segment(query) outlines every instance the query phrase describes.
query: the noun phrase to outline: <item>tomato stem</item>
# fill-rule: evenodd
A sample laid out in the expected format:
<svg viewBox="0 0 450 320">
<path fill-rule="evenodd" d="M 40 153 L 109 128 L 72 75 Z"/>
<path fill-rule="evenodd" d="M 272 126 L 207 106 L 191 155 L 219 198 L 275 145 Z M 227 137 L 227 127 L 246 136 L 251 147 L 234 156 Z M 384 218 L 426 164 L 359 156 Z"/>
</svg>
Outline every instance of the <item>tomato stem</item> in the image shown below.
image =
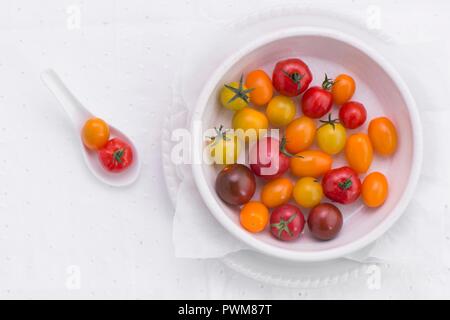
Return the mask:
<svg viewBox="0 0 450 320">
<path fill-rule="evenodd" d="M 325 74 L 325 78 L 323 82 L 322 83 L 322 88 L 326 90 L 330 90 L 334 84 L 334 80 L 330 78 L 329 79 L 326 73 Z"/>
<path fill-rule="evenodd" d="M 290 231 L 289 225 L 297 216 L 297 214 L 293 214 L 288 220 L 284 220 L 283 218 L 280 218 L 280 220 L 278 223 L 274 223 L 269 226 L 276 228 L 278 232 L 278 237 L 281 238 L 281 235 L 284 230 L 286 232 L 290 235 L 288 236 L 292 236 L 293 235 L 291 229 Z"/>
<path fill-rule="evenodd" d="M 319 121 L 324 124 L 322 126 L 326 125 L 327 124 L 333 125 L 332 126 L 334 130 L 335 128 L 335 126 L 338 122 L 339 124 L 339 119 L 335 118 L 337 119 L 332 119 L 331 117 L 331 113 L 329 113 L 328 116 L 328 120 L 319 120 Z"/>
<path fill-rule="evenodd" d="M 338 184 L 339 188 L 343 189 L 341 190 L 346 190 L 350 188 L 352 185 L 351 177 L 348 178 L 348 179 L 343 182 L 341 182 Z"/>
<path fill-rule="evenodd" d="M 113 156 L 114 160 L 118 162 L 119 164 L 122 163 L 122 158 L 124 154 L 125 150 L 123 148 L 116 150 L 113 154 Z"/>
<path fill-rule="evenodd" d="M 287 141 L 286 137 L 283 137 L 280 144 L 280 152 L 290 158 L 293 157 L 300 158 L 304 158 L 304 157 L 299 155 L 295 155 L 286 150 L 286 147 Z"/>
<path fill-rule="evenodd" d="M 297 90 L 300 90 L 301 88 L 301 80 L 304 76 L 304 75 L 297 72 L 290 74 L 287 72 L 283 70 L 283 72 L 290 80 L 296 84 L 297 84 Z"/>
<path fill-rule="evenodd" d="M 238 99 L 242 99 L 247 105 L 249 102 L 249 93 L 254 90 L 254 88 L 244 89 L 243 78 L 243 74 L 241 74 L 241 75 L 238 88 L 235 88 L 227 84 L 223 85 L 228 89 L 231 90 L 234 94 L 234 96 L 226 103 L 228 104 Z"/>
</svg>

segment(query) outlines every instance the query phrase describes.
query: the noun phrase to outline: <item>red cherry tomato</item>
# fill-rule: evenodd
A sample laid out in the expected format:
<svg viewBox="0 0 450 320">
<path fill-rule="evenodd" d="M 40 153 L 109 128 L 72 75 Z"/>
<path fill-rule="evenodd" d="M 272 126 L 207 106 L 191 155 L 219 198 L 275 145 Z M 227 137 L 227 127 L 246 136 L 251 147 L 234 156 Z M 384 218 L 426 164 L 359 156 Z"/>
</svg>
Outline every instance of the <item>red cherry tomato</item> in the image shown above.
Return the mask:
<svg viewBox="0 0 450 320">
<path fill-rule="evenodd" d="M 250 168 L 256 175 L 265 179 L 272 179 L 277 178 L 284 174 L 289 169 L 289 157 L 280 150 L 280 141 L 271 137 L 266 137 L 259 140 L 253 147 L 250 153 Z"/>
<path fill-rule="evenodd" d="M 367 113 L 364 105 L 358 102 L 350 101 L 343 104 L 340 109 L 339 113 L 339 117 L 340 121 L 346 128 L 350 129 L 354 129 L 359 127 L 365 123 L 367 117 Z"/>
<path fill-rule="evenodd" d="M 319 118 L 325 115 L 331 110 L 333 102 L 333 96 L 329 90 L 331 87 L 333 82 L 325 75 L 325 79 L 322 84 L 322 87 L 315 86 L 308 89 L 304 94 L 301 101 L 301 105 L 303 113 L 307 116 L 311 118 Z"/>
<path fill-rule="evenodd" d="M 107 142 L 105 146 L 99 151 L 98 156 L 101 163 L 103 167 L 107 170 L 111 172 L 120 172 L 124 170 L 132 164 L 133 160 L 133 153 L 131 148 L 129 144 L 117 138 L 113 138 Z"/>
<path fill-rule="evenodd" d="M 353 202 L 357 200 L 360 195 L 361 191 L 361 182 L 357 174 L 354 170 L 349 167 L 340 167 L 342 168 L 333 169 L 327 172 L 324 176 L 322 180 L 322 185 L 325 196 L 334 201 L 340 203 L 344 204 L 348 204 Z"/>
<path fill-rule="evenodd" d="M 291 97 L 300 95 L 302 93 L 307 89 L 312 80 L 312 76 L 311 72 L 306 64 L 300 59 L 293 58 L 280 61 L 276 64 L 273 73 L 272 80 L 274 88 L 282 95 Z"/>
<path fill-rule="evenodd" d="M 270 223 L 271 231 L 272 235 L 281 240 L 285 241 L 289 241 L 297 239 L 302 231 L 304 227 L 305 221 L 304 217 L 302 213 L 298 208 L 290 204 L 286 204 L 276 208 L 272 213 L 270 219 Z"/>
</svg>

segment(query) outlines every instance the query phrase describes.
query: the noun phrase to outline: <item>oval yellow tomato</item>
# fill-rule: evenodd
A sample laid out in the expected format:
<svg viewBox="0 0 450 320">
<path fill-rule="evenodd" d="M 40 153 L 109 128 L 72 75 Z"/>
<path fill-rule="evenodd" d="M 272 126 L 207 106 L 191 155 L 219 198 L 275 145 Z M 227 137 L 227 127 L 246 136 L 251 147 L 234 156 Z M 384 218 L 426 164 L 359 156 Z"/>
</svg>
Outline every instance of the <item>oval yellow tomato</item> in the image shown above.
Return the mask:
<svg viewBox="0 0 450 320">
<path fill-rule="evenodd" d="M 397 145 L 397 132 L 395 127 L 391 120 L 385 117 L 380 117 L 372 120 L 370 122 L 368 130 L 368 133 L 373 146 L 374 150 L 381 155 L 386 156 L 392 155 L 396 151 Z"/>
<path fill-rule="evenodd" d="M 378 207 L 382 205 L 385 201 L 387 197 L 388 193 L 388 182 L 386 178 L 382 173 L 378 172 L 373 172 L 366 176 L 363 182 L 362 187 L 362 197 L 365 204 L 369 207 Z"/>
<path fill-rule="evenodd" d="M 288 202 L 292 196 L 293 184 L 289 179 L 285 178 L 280 178 L 270 181 L 264 185 L 261 191 L 261 202 L 269 208 L 277 207 Z"/>
<path fill-rule="evenodd" d="M 323 191 L 321 183 L 313 177 L 305 177 L 298 180 L 294 187 L 293 194 L 295 201 L 300 205 L 306 208 L 311 208 L 315 206 L 320 203 L 320 202 L 323 197 Z"/>
<path fill-rule="evenodd" d="M 110 133 L 109 127 L 107 123 L 101 119 L 97 118 L 92 118 L 87 120 L 82 129 L 82 134 L 81 132 L 83 142 L 86 147 L 91 150 L 98 150 L 105 146 L 109 139 Z"/>
<path fill-rule="evenodd" d="M 254 105 L 261 106 L 266 105 L 271 99 L 273 95 L 273 89 L 272 82 L 269 76 L 262 70 L 254 70 L 247 75 L 245 86 L 253 91 L 250 92 L 250 100 Z"/>
<path fill-rule="evenodd" d="M 232 121 L 232 125 L 238 135 L 242 135 L 242 138 L 248 139 L 252 140 L 259 137 L 260 134 L 264 133 L 260 131 L 267 129 L 269 125 L 268 120 L 265 114 L 252 108 L 246 107 L 241 110 L 236 112 L 233 117 Z"/>
<path fill-rule="evenodd" d="M 369 137 L 365 134 L 361 133 L 357 133 L 350 136 L 345 147 L 345 153 L 348 164 L 353 169 L 358 173 L 363 173 L 367 172 L 372 162 L 373 158 L 373 151 L 371 143 Z"/>
<path fill-rule="evenodd" d="M 290 157 L 290 170 L 293 175 L 300 177 L 318 177 L 324 174 L 331 169 L 333 161 L 331 156 L 323 152 L 316 150 L 307 150 L 296 154 L 296 157 Z"/>
<path fill-rule="evenodd" d="M 350 76 L 345 74 L 341 74 L 334 79 L 331 91 L 333 98 L 334 104 L 341 105 L 351 99 L 355 91 L 356 86 L 354 79 Z"/>
<path fill-rule="evenodd" d="M 289 123 L 286 129 L 285 133 L 286 143 L 285 147 L 288 152 L 294 154 L 299 152 L 305 150 L 311 146 L 314 141 L 314 139 L 316 132 L 316 125 L 314 121 L 310 117 L 302 116 Z"/>
<path fill-rule="evenodd" d="M 291 98 L 284 96 L 276 96 L 271 99 L 266 109 L 266 113 L 270 123 L 276 127 L 281 127 L 285 126 L 292 121 L 295 116 L 296 112 L 296 108 L 294 102 Z"/>
</svg>

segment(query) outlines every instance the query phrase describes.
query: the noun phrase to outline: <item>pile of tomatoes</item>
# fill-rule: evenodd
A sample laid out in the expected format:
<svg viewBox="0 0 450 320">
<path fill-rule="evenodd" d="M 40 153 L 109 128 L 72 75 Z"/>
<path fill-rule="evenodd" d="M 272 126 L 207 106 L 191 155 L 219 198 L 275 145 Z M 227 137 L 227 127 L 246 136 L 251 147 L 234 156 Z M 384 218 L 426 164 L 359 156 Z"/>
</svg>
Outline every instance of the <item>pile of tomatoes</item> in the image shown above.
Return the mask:
<svg viewBox="0 0 450 320">
<path fill-rule="evenodd" d="M 350 134 L 346 131 L 361 128 L 367 119 L 367 111 L 362 103 L 351 100 L 356 88 L 355 79 L 344 73 L 331 80 L 326 74 L 321 86 L 310 86 L 313 77 L 308 65 L 297 58 L 280 61 L 276 64 L 271 78 L 264 70 L 255 70 L 240 78 L 239 82 L 226 83 L 221 90 L 219 99 L 223 107 L 234 111 L 232 122 L 233 131 L 219 127 L 209 143 L 210 153 L 216 164 L 226 164 L 217 176 L 215 187 L 218 195 L 227 205 L 240 206 L 240 223 L 249 232 L 261 232 L 268 227 L 275 238 L 286 241 L 298 239 L 307 223 L 311 234 L 317 239 L 328 240 L 337 236 L 343 225 L 343 216 L 339 208 L 332 203 L 321 202 L 324 197 L 338 204 L 351 204 L 361 197 L 367 207 L 380 207 L 388 196 L 388 180 L 381 172 L 369 172 L 375 154 L 385 157 L 393 155 L 397 147 L 397 133 L 393 122 L 385 117 L 373 118 L 369 123 L 367 133 L 362 131 Z M 237 162 L 242 145 L 251 138 L 239 136 L 236 131 L 246 132 L 252 130 L 257 132 L 270 128 L 281 128 L 283 139 L 259 135 L 254 140 L 250 153 L 248 166 Z M 347 166 L 333 168 L 333 156 L 344 152 Z M 257 200 L 252 200 L 256 190 L 256 178 L 266 181 Z M 339 116 L 336 120 L 332 115 L 333 104 L 339 108 Z M 300 208 L 309 210 L 307 222 Z M 300 106 L 302 115 L 296 118 L 297 110 L 296 104 Z M 359 175 L 365 175 L 362 183 Z"/>
<path fill-rule="evenodd" d="M 104 120 L 97 118 L 91 118 L 84 123 L 81 134 L 82 140 L 86 148 L 92 151 L 98 151 L 98 158 L 103 168 L 108 171 L 115 173 L 121 172 L 130 166 L 133 160 L 133 154 L 132 149 L 128 143 L 118 138 L 114 138 L 110 139 L 110 132 L 108 124 Z"/>
</svg>

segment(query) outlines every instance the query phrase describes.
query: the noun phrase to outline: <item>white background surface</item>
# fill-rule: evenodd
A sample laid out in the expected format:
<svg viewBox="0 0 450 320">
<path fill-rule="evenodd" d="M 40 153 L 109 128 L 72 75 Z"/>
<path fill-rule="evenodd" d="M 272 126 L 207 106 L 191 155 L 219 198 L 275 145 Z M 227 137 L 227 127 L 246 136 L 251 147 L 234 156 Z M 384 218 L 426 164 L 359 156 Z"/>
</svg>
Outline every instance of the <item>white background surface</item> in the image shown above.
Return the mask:
<svg viewBox="0 0 450 320">
<path fill-rule="evenodd" d="M 439 244 L 429 240 L 430 248 L 441 247 L 443 256 L 420 264 L 395 263 L 381 272 L 381 287 L 377 290 L 370 289 L 365 276 L 344 285 L 308 291 L 269 287 L 235 273 L 216 261 L 175 259 L 171 239 L 173 209 L 165 189 L 160 160 L 160 136 L 162 120 L 170 104 L 174 76 L 179 70 L 183 54 L 198 30 L 220 27 L 255 10 L 290 1 L 216 1 L 201 0 L 181 1 L 145 0 L 135 1 L 14 1 L 0 0 L 0 298 L 7 298 L 289 298 L 415 298 L 450 297 L 450 262 L 445 253 L 450 250 L 448 233 L 440 231 Z M 99 182 L 87 171 L 75 143 L 78 137 L 55 100 L 39 81 L 39 71 L 50 66 L 56 69 L 78 97 L 95 113 L 129 134 L 138 143 L 143 161 L 142 175 L 136 184 L 126 189 L 109 188 Z M 431 61 L 443 63 L 439 78 L 446 80 L 432 84 L 435 89 L 450 83 L 449 61 L 444 48 L 448 46 L 447 34 L 450 27 L 450 5 L 445 1 L 328 1 L 302 1 L 318 6 L 356 15 L 367 15 L 372 5 L 380 9 L 381 26 L 402 43 L 439 43 L 421 52 L 417 64 L 422 67 Z M 442 215 L 448 214 L 448 194 L 442 194 Z M 432 119 L 424 124 L 425 134 L 431 131 Z M 71 20 L 78 9 L 80 13 L 80 24 Z M 448 101 L 442 100 L 442 111 L 449 111 Z M 424 162 L 439 161 L 439 153 Z M 81 283 L 71 282 L 79 271 Z M 432 76 L 423 83 L 436 82 Z M 442 187 L 448 187 L 448 181 L 442 181 Z M 425 174 L 440 174 L 431 170 Z"/>
</svg>

